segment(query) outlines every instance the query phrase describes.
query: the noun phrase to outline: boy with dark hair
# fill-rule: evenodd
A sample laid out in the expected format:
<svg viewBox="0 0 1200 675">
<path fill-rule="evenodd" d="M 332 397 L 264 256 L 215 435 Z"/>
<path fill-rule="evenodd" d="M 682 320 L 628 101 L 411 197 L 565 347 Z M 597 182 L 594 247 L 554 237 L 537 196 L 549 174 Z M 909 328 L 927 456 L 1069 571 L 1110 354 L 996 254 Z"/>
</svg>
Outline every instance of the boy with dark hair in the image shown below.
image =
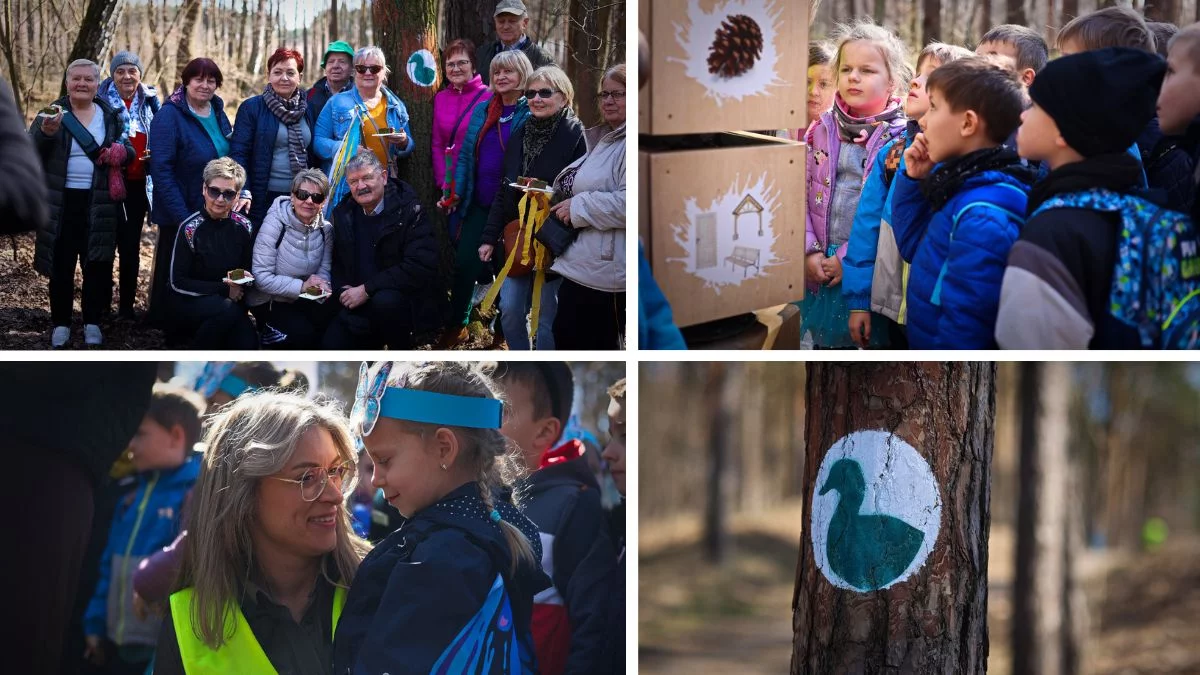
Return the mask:
<svg viewBox="0 0 1200 675">
<path fill-rule="evenodd" d="M 604 449 L 602 457 L 608 464 L 612 476 L 622 496 L 622 503 L 613 511 L 611 526 L 612 537 L 617 544 L 617 567 L 613 589 L 609 626 L 611 631 L 610 650 L 613 655 L 611 661 L 611 673 L 624 673 L 625 657 L 625 627 L 626 623 L 625 600 L 625 527 L 626 461 L 626 378 L 621 378 L 608 389 L 610 402 L 607 412 L 609 423 L 609 441 Z"/>
<path fill-rule="evenodd" d="M 128 454 L 137 472 L 137 486 L 116 506 L 106 547 L 101 557 L 98 581 L 84 615 L 86 642 L 85 656 L 94 666 L 102 666 L 111 659 L 110 672 L 143 672 L 152 657 L 158 638 L 161 616 L 139 617 L 133 608 L 132 577 L 142 560 L 172 542 L 181 529 L 186 501 L 199 472 L 200 462 L 192 449 L 201 436 L 201 411 L 205 403 L 199 396 L 185 389 L 163 384 L 155 384 L 149 407 L 129 444 Z"/>
<path fill-rule="evenodd" d="M 1015 61 L 1018 76 L 1026 87 L 1030 86 L 1038 73 L 1047 64 L 1049 57 L 1049 48 L 1042 36 L 1034 29 L 1024 26 L 1012 24 L 1003 24 L 990 29 L 981 39 L 975 53 L 982 55 L 997 54 L 1011 58 Z"/>
<path fill-rule="evenodd" d="M 1030 194 L 1029 218 L 1011 252 L 1002 287 L 995 337 L 1002 348 L 1047 349 L 1127 349 L 1143 347 L 1137 322 L 1130 323 L 1114 277 L 1126 229 L 1140 239 L 1152 235 L 1142 224 L 1128 222 L 1122 211 L 1139 189 L 1141 165 L 1126 150 L 1153 116 L 1157 94 L 1166 67 L 1159 56 L 1141 49 L 1109 48 L 1061 58 L 1049 64 L 1029 91 L 1034 105 L 1023 116 L 1017 140 L 1021 156 L 1046 162 L 1052 171 Z M 1121 105 L 1094 105 L 1088 95 L 1103 90 Z M 1133 270 L 1122 270 L 1121 277 L 1135 277 Z M 1148 203 L 1140 199 L 1134 208 Z"/>
<path fill-rule="evenodd" d="M 609 634 L 608 619 L 616 559 L 600 499 L 599 485 L 588 467 L 583 444 L 575 439 L 557 446 L 572 409 L 574 381 L 569 367 L 565 362 L 510 362 L 499 365 L 495 374 L 509 404 L 501 432 L 518 446 L 529 473 L 521 508 L 537 526 L 542 540 L 542 567 L 554 584 L 535 596 L 531 628 L 540 672 L 546 675 L 606 672 Z"/>
<path fill-rule="evenodd" d="M 904 155 L 906 170 L 895 178 L 893 226 L 901 256 L 912 264 L 907 292 L 909 344 L 916 349 L 994 349 L 994 326 L 1005 262 L 1022 223 L 1033 173 L 1004 142 L 1018 124 L 1023 107 L 1022 85 L 1013 73 L 980 57 L 957 60 L 932 72 L 926 86 L 930 101 L 929 110 L 921 120 L 921 131 Z"/>
<path fill-rule="evenodd" d="M 1167 206 L 1174 210 L 1188 212 L 1193 202 L 1192 178 L 1194 162 L 1189 153 L 1180 147 L 1180 139 L 1164 135 L 1157 118 L 1153 116 L 1128 150 L 1141 161 L 1143 168 L 1143 186 L 1163 191 Z M 1072 19 L 1059 33 L 1057 44 L 1063 56 L 1113 47 L 1129 48 L 1157 54 L 1155 36 L 1145 20 L 1135 11 L 1126 7 L 1109 7 Z"/>
</svg>

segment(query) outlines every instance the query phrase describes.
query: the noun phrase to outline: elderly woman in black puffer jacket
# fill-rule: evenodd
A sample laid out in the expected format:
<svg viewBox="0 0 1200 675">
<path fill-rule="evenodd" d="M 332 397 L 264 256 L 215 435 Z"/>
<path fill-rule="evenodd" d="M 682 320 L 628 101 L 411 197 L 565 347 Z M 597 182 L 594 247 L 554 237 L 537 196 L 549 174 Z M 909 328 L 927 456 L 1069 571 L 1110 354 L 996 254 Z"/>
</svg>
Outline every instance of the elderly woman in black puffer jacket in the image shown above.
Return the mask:
<svg viewBox="0 0 1200 675">
<path fill-rule="evenodd" d="M 97 347 L 103 342 L 99 324 L 103 312 L 111 305 L 112 273 L 118 223 L 123 217 L 124 184 L 119 169 L 134 156 L 118 112 L 97 95 L 101 68 L 94 62 L 82 58 L 71 63 L 66 70 L 67 95 L 35 119 L 29 131 L 41 159 L 49 194 L 50 216 L 47 224 L 37 231 L 34 268 L 41 274 L 50 277 L 49 290 L 53 329 L 51 346 L 58 349 L 69 341 L 77 258 L 83 269 L 82 304 L 85 344 Z M 116 171 L 118 180 L 110 181 L 110 171 Z"/>
</svg>

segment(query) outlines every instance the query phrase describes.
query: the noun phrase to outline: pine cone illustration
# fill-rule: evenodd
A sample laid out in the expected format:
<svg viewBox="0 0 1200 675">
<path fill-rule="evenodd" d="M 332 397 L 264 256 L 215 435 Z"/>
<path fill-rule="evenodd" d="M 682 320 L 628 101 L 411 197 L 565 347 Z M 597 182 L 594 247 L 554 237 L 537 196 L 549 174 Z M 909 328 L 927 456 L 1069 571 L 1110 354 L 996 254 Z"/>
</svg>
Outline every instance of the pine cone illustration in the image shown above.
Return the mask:
<svg viewBox="0 0 1200 675">
<path fill-rule="evenodd" d="M 749 16 L 740 14 L 728 16 L 716 32 L 707 62 L 710 73 L 728 78 L 741 75 L 750 70 L 761 55 L 763 47 L 763 36 L 760 26 Z"/>
</svg>

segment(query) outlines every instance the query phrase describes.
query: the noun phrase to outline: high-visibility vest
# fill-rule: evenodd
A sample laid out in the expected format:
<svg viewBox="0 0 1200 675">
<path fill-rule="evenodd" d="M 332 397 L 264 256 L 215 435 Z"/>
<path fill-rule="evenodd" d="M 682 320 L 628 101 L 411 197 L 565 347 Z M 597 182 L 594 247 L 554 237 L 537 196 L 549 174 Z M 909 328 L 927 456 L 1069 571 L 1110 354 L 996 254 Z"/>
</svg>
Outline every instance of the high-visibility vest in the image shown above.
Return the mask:
<svg viewBox="0 0 1200 675">
<path fill-rule="evenodd" d="M 257 641 L 237 603 L 231 603 L 231 612 L 234 623 L 233 633 L 218 650 L 213 650 L 196 636 L 191 623 L 191 609 L 194 598 L 193 588 L 187 588 L 170 595 L 170 603 L 175 631 L 183 666 L 187 675 L 222 675 L 230 673 L 238 673 L 248 675 L 278 675 L 276 670 Z M 334 595 L 331 627 L 335 630 L 345 603 L 346 593 L 344 588 L 336 587 Z"/>
</svg>

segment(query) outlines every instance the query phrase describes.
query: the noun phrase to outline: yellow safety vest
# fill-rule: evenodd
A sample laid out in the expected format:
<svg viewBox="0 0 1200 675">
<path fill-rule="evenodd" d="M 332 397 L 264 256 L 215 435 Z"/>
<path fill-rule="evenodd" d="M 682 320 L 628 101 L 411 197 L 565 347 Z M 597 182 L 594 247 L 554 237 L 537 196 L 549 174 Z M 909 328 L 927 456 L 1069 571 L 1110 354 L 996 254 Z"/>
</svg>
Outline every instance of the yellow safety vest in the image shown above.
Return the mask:
<svg viewBox="0 0 1200 675">
<path fill-rule="evenodd" d="M 235 627 L 231 635 L 217 651 L 212 649 L 196 636 L 191 623 L 191 610 L 194 594 L 192 588 L 187 588 L 170 595 L 171 611 L 182 663 L 187 675 L 223 675 L 234 672 L 247 675 L 278 675 L 276 670 L 255 638 L 243 614 L 235 603 L 230 603 Z M 345 588 L 337 587 L 334 595 L 332 624 L 335 631 L 345 603 L 346 593 Z"/>
</svg>

